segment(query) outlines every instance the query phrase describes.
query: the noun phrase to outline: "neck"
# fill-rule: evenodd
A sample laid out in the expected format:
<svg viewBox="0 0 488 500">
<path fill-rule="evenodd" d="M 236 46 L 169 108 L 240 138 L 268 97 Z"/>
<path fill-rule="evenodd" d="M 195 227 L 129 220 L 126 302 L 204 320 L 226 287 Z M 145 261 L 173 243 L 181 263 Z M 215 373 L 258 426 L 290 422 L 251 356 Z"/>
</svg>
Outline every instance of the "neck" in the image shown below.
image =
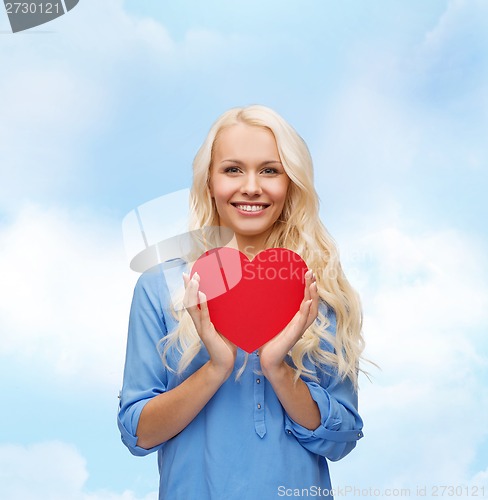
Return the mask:
<svg viewBox="0 0 488 500">
<path fill-rule="evenodd" d="M 260 252 L 266 248 L 266 245 L 265 245 L 268 234 L 262 234 L 255 236 L 249 236 L 235 235 L 231 243 L 232 243 L 233 247 L 238 249 L 239 251 L 243 253 L 251 260 Z"/>
</svg>

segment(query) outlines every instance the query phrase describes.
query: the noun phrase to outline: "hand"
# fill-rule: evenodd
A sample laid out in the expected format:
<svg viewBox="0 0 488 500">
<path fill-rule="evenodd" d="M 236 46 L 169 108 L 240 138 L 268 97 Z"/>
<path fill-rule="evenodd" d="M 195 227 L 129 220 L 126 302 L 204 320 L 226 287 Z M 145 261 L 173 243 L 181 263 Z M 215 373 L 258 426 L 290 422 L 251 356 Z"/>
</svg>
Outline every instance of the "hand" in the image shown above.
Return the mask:
<svg viewBox="0 0 488 500">
<path fill-rule="evenodd" d="M 319 298 L 315 276 L 309 269 L 305 275 L 305 283 L 304 298 L 300 306 L 299 310 L 282 332 L 269 341 L 259 350 L 261 367 L 264 375 L 268 378 L 278 371 L 283 367 L 285 358 L 288 353 L 305 332 L 313 323 L 317 317 Z"/>
<path fill-rule="evenodd" d="M 227 378 L 231 374 L 234 367 L 237 351 L 237 347 L 231 342 L 217 332 L 210 319 L 206 297 L 204 293 L 199 290 L 199 285 L 200 277 L 196 272 L 191 279 L 186 273 L 183 273 L 183 278 L 185 285 L 185 295 L 183 301 L 184 306 L 190 315 L 193 321 L 198 334 L 205 346 L 210 356 L 210 364 L 220 373 Z"/>
</svg>

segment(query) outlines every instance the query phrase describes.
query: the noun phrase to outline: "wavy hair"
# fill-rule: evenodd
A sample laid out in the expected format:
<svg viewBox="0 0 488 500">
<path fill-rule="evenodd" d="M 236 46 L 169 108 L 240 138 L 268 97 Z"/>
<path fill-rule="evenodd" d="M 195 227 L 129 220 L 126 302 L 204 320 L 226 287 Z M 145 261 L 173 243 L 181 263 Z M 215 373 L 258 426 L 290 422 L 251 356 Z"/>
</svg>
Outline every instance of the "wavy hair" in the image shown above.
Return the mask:
<svg viewBox="0 0 488 500">
<path fill-rule="evenodd" d="M 299 254 L 314 273 L 320 298 L 336 312 L 336 335 L 328 331 L 330 323 L 326 315 L 320 311 L 317 320 L 298 341 L 289 353 L 296 370 L 296 380 L 302 375 L 315 379 L 314 372 L 307 360 L 318 368 L 325 365 L 335 370 L 342 379 L 349 378 L 357 389 L 359 365 L 364 345 L 362 333 L 362 311 L 359 297 L 346 278 L 342 269 L 336 244 L 320 220 L 319 215 L 319 199 L 314 187 L 312 159 L 306 144 L 296 131 L 279 115 L 270 108 L 258 104 L 246 107 L 230 109 L 220 116 L 211 128 L 203 144 L 198 151 L 193 162 L 193 181 L 190 197 L 190 230 L 194 230 L 219 225 L 219 216 L 209 189 L 209 181 L 215 146 L 221 132 L 227 128 L 241 123 L 267 129 L 273 133 L 284 169 L 291 181 L 282 214 L 275 223 L 265 244 L 266 248 L 281 247 L 289 249 Z M 167 359 L 168 350 L 175 347 L 181 355 L 177 369 L 180 373 L 188 366 L 199 351 L 202 344 L 189 314 L 185 310 L 175 313 L 179 323 L 177 328 L 165 337 L 162 352 L 163 363 L 170 369 Z M 237 374 L 237 378 L 243 373 L 248 356 Z M 323 339 L 330 345 L 332 349 L 323 349 Z"/>
</svg>

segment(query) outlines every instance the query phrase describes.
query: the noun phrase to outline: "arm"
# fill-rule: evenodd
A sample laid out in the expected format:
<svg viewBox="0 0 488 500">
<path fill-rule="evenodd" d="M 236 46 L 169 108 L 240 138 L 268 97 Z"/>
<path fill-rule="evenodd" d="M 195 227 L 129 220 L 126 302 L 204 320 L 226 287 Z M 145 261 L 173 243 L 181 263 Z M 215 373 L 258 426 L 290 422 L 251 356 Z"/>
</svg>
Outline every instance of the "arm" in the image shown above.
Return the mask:
<svg viewBox="0 0 488 500">
<path fill-rule="evenodd" d="M 285 415 L 285 431 L 289 434 L 294 435 L 303 447 L 314 453 L 325 457 L 332 461 L 338 461 L 354 449 L 357 441 L 363 437 L 362 427 L 363 423 L 357 409 L 357 393 L 349 379 L 342 380 L 335 374 L 328 375 L 323 373 L 319 375 L 319 382 L 304 381 L 320 411 L 320 425 L 313 430 L 308 429 L 298 423 L 289 415 Z"/>
<path fill-rule="evenodd" d="M 299 311 L 287 328 L 263 347 L 261 353 L 261 365 L 264 374 L 271 384 L 285 411 L 285 429 L 288 434 L 293 434 L 302 445 L 308 450 L 332 460 L 339 460 L 354 448 L 357 440 L 362 437 L 362 421 L 357 412 L 357 393 L 349 379 L 341 380 L 331 368 L 326 368 L 328 372 L 317 370 L 318 383 L 301 378 L 294 384 L 294 369 L 284 361 L 284 357 L 316 317 L 318 310 L 318 297 L 313 285 L 313 277 L 307 274 L 305 296 Z M 326 310 L 331 323 L 330 328 L 333 333 L 336 327 L 335 314 L 333 310 Z M 323 343 L 322 348 L 331 349 L 331 345 Z M 307 301 L 311 306 L 306 307 Z"/>
<path fill-rule="evenodd" d="M 188 425 L 202 409 L 220 387 L 227 377 L 216 369 L 209 361 L 178 386 L 153 398 L 147 403 L 142 411 L 137 429 L 137 445 L 145 449 L 150 449 L 172 438 Z"/>
<path fill-rule="evenodd" d="M 161 299 L 167 292 L 164 288 L 163 274 L 159 268 L 154 268 L 140 276 L 134 291 L 130 312 L 126 356 L 123 382 L 123 386 L 120 394 L 120 403 L 118 415 L 118 424 L 123 442 L 134 455 L 142 456 L 156 449 L 147 450 L 138 446 L 136 431 L 142 411 L 148 402 L 166 391 L 168 386 L 167 372 L 164 368 L 158 350 L 159 341 L 167 334 L 167 327 L 161 304 Z"/>
<path fill-rule="evenodd" d="M 317 428 L 320 424 L 320 411 L 318 405 L 313 399 L 309 389 L 306 384 L 302 379 L 294 380 L 295 370 L 289 364 L 284 363 L 272 373 L 263 373 L 271 384 L 287 415 L 296 422 L 305 428 L 312 430 Z"/>
<path fill-rule="evenodd" d="M 123 441 L 134 455 L 144 455 L 157 449 L 187 426 L 211 398 L 232 372 L 235 356 L 235 347 L 230 346 L 216 333 L 212 336 L 206 301 L 200 301 L 200 310 L 196 306 L 188 308 L 193 316 L 205 330 L 201 336 L 212 358 L 198 370 L 178 386 L 168 390 L 167 372 L 161 361 L 158 349 L 159 342 L 167 333 L 162 304 L 169 300 L 162 273 L 153 270 L 141 276 L 136 286 L 130 315 L 126 362 L 118 422 Z M 195 279 L 191 286 L 187 287 L 187 292 L 194 304 L 198 293 L 198 283 Z"/>
<path fill-rule="evenodd" d="M 316 403 L 313 399 L 305 382 L 301 379 L 295 382 L 294 378 L 295 370 L 285 362 L 285 357 L 308 327 L 314 322 L 317 316 L 319 299 L 314 275 L 309 270 L 305 275 L 305 289 L 304 298 L 296 315 L 282 332 L 264 345 L 260 351 L 260 361 L 263 374 L 271 384 L 286 413 L 298 423 L 307 429 L 315 429 L 320 423 L 320 412 Z"/>
</svg>

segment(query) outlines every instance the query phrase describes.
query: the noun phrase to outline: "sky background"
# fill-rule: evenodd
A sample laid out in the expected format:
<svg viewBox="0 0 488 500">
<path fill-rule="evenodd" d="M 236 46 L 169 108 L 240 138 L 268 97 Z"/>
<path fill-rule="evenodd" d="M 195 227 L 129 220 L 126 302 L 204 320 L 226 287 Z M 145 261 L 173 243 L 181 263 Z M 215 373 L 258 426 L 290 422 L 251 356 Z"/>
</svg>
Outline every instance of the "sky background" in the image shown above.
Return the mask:
<svg viewBox="0 0 488 500">
<path fill-rule="evenodd" d="M 191 161 L 213 121 L 229 107 L 259 103 L 275 108 L 303 136 L 313 155 L 322 219 L 338 243 L 346 273 L 363 298 L 367 355 L 382 367 L 370 369 L 373 381 L 361 378 L 360 405 L 365 435 L 351 455 L 330 467 L 335 488 L 356 488 L 355 497 L 372 498 L 396 487 L 413 496 L 425 486 L 425 497 L 442 496 L 433 486 L 464 487 L 455 496 L 488 496 L 488 198 L 488 2 L 484 0 L 303 0 L 233 1 L 81 0 L 75 9 L 51 23 L 12 35 L 4 8 L 0 6 L 0 413 L 0 498 L 10 500 L 155 500 L 158 483 L 156 455 L 137 459 L 122 445 L 116 425 L 117 395 L 121 385 L 129 308 L 137 273 L 130 271 L 121 232 L 123 216 L 143 203 L 191 185 Z"/>
</svg>

